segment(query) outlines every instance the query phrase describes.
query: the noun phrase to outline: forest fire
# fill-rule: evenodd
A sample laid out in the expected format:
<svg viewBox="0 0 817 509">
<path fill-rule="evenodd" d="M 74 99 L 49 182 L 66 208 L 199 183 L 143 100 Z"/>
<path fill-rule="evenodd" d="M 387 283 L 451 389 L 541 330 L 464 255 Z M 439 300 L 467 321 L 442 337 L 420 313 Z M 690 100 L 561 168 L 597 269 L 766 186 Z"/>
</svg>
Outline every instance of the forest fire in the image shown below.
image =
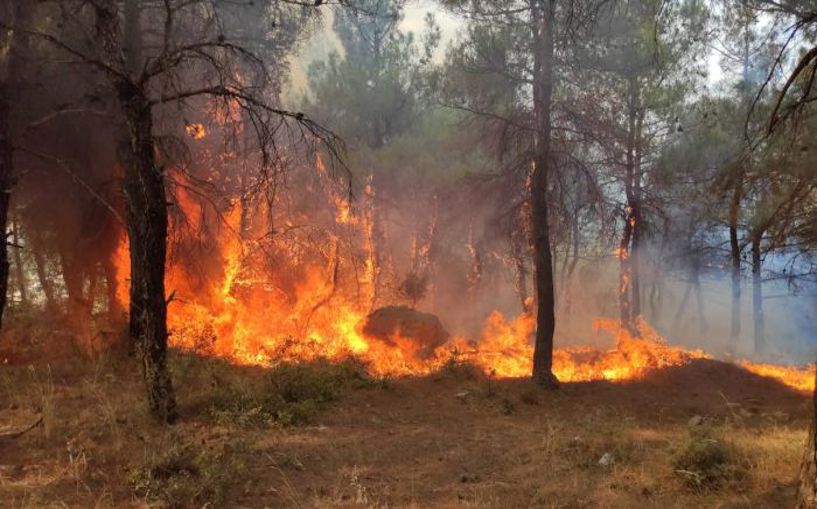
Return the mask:
<svg viewBox="0 0 817 509">
<path fill-rule="evenodd" d="M 367 317 L 373 274 L 370 258 L 366 256 L 355 282 L 356 287 L 370 287 L 355 292 L 347 291 L 338 280 L 339 249 L 337 240 L 328 247 L 326 264 L 312 264 L 301 270 L 289 293 L 278 287 L 261 261 L 238 236 L 240 216 L 238 207 L 232 207 L 224 217 L 226 225 L 218 240 L 218 259 L 223 264 L 213 279 L 202 279 L 195 268 L 170 263 L 166 279 L 167 292 L 173 295 L 168 311 L 171 346 L 226 358 L 239 364 L 270 365 L 284 361 L 305 361 L 322 358 L 338 361 L 351 357 L 361 361 L 374 376 L 406 376 L 429 374 L 452 362 L 466 362 L 495 377 L 527 377 L 531 372 L 533 348 L 531 341 L 535 328 L 535 317 L 524 313 L 509 319 L 496 310 L 485 321 L 480 338 L 452 337 L 429 353 L 424 353 L 416 338 L 406 337 L 397 332 L 384 341 L 363 332 Z M 594 329 L 610 336 L 614 347 L 606 350 L 582 346 L 554 350 L 553 373 L 563 382 L 637 380 L 651 370 L 684 365 L 696 359 L 711 359 L 711 355 L 701 350 L 691 350 L 669 345 L 646 321 L 639 319 L 637 325 L 639 337 L 633 337 L 614 319 L 595 319 Z M 771 378 L 800 391 L 810 391 L 813 386 L 813 377 L 806 369 L 741 361 L 737 364 L 754 373 Z M 348 203 L 335 195 L 329 195 L 336 209 L 336 225 L 356 231 L 365 239 L 371 239 L 370 227 L 365 218 L 353 215 Z M 200 208 L 190 196 L 181 191 L 176 195 L 184 214 L 187 231 L 200 231 L 204 221 Z M 127 243 L 122 242 L 116 254 L 121 303 L 126 305 L 129 264 Z"/>
<path fill-rule="evenodd" d="M 817 7 L 803 1 L 398 0 L 79 0 L 39 1 L 0 0 L 0 223 L 5 233 L 0 262 L 0 506 L 23 507 L 529 507 L 817 507 L 817 364 L 817 258 Z"/>
</svg>

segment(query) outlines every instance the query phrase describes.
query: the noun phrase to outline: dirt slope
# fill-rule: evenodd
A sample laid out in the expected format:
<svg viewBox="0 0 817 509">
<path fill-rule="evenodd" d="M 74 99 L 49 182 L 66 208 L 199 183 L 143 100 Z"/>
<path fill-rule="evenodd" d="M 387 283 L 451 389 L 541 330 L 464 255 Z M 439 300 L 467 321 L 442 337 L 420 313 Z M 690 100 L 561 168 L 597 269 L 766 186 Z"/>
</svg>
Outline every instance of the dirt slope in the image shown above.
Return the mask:
<svg viewBox="0 0 817 509">
<path fill-rule="evenodd" d="M 17 428 L 44 414 L 44 424 L 17 439 L 0 443 L 0 507 L 134 507 L 172 505 L 200 508 L 207 499 L 222 507 L 790 507 L 806 421 L 809 397 L 730 365 L 708 360 L 650 374 L 638 382 L 568 384 L 556 392 L 541 392 L 522 380 L 486 380 L 459 366 L 425 378 L 374 382 L 360 389 L 350 389 L 302 426 L 248 425 L 245 416 L 215 412 L 213 395 L 229 382 L 256 392 L 267 375 L 264 370 L 234 367 L 219 361 L 175 354 L 172 364 L 180 397 L 181 423 L 170 428 L 157 427 L 144 416 L 139 380 L 128 358 L 110 357 L 27 366 L 11 361 L 0 369 L 0 430 Z M 742 474 L 711 487 L 695 488 L 679 470 L 675 460 L 688 442 L 691 419 L 728 445 Z M 144 481 L 146 469 L 175 450 L 183 450 L 192 466 L 181 466 L 178 460 L 153 471 L 151 484 Z M 607 453 L 609 465 L 598 463 Z"/>
</svg>

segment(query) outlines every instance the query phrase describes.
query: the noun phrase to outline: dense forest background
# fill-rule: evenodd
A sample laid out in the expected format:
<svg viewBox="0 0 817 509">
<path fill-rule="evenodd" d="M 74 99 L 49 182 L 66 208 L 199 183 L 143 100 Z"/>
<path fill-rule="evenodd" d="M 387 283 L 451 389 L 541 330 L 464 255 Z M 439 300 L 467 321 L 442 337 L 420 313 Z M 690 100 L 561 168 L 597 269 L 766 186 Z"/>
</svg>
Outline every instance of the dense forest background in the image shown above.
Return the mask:
<svg viewBox="0 0 817 509">
<path fill-rule="evenodd" d="M 659 3 L 621 7 L 594 4 L 559 29 L 554 40 L 553 139 L 554 174 L 547 186 L 558 321 L 556 335 L 563 344 L 593 343 L 592 317 L 640 315 L 675 342 L 741 356 L 760 352 L 796 363 L 811 351 L 808 328 L 813 319 L 814 297 L 810 227 L 812 187 L 808 111 L 802 108 L 783 136 L 767 137 L 770 112 L 810 36 L 791 11 L 763 4 Z M 183 195 L 201 209 L 200 225 L 186 217 L 171 226 L 171 263 L 191 264 L 184 251 L 218 239 L 219 219 L 237 207 L 256 207 L 261 195 L 283 217 L 293 206 L 328 205 L 345 198 L 354 214 L 369 215 L 371 250 L 360 254 L 362 239 L 339 248 L 350 272 L 370 257 L 376 277 L 365 309 L 400 300 L 442 316 L 452 332 L 475 337 L 493 309 L 512 316 L 526 310 L 534 293 L 526 218 L 531 122 L 530 34 L 515 9 L 457 4 L 433 6 L 420 31 L 407 31 L 402 3 L 378 1 L 324 13 L 321 23 L 308 8 L 281 5 L 235 35 L 264 53 L 265 101 L 305 113 L 346 143 L 343 177 L 318 195 L 301 193 L 316 162 L 281 155 L 274 172 L 247 177 L 260 154 L 238 115 L 219 119 L 215 110 L 234 106 L 188 97 L 184 110 L 167 106 L 157 115 L 156 134 L 164 143 L 171 202 Z M 43 39 L 50 22 L 65 32 L 57 42 L 79 37 L 46 4 L 32 11 L 10 5 L 16 16 L 35 16 L 37 22 L 8 63 L 18 69 L 8 87 L 28 108 L 9 108 L 10 124 L 19 137 L 14 190 L 9 207 L 10 309 L 47 306 L 81 324 L 89 314 L 107 306 L 111 320 L 121 313 L 115 258 L 124 234 L 121 196 L 117 188 L 122 160 L 112 129 L 111 109 L 92 69 L 54 61 L 64 49 Z M 245 10 L 220 7 L 219 22 L 244 24 Z M 174 70 L 173 80 L 193 80 L 197 69 Z M 790 96 L 809 83 L 793 82 L 782 105 L 785 112 Z M 152 5 L 145 8 L 143 25 L 161 13 Z M 421 295 L 405 295 L 406 283 L 414 281 Z M 170 213 L 188 216 L 191 210 L 171 204 Z M 424 7 L 409 6 L 415 26 Z M 253 243 L 268 232 L 242 236 Z M 434 14 L 445 17 L 445 31 L 435 21 Z M 279 20 L 270 33 L 266 15 Z M 320 218 L 304 217 L 302 222 L 320 225 Z M 60 75 L 60 88 L 48 87 Z"/>
</svg>

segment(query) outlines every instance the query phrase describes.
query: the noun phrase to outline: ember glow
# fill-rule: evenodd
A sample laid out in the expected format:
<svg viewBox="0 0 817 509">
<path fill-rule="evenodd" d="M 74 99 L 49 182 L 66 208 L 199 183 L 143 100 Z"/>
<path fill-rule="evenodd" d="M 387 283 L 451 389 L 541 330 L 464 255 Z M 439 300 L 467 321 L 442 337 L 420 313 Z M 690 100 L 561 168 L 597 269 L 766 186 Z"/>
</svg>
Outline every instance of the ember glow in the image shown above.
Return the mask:
<svg viewBox="0 0 817 509">
<path fill-rule="evenodd" d="M 206 130 L 203 124 L 199 123 L 193 124 L 186 124 L 185 129 L 186 133 L 192 138 L 197 141 L 203 139 L 206 135 Z"/>
</svg>

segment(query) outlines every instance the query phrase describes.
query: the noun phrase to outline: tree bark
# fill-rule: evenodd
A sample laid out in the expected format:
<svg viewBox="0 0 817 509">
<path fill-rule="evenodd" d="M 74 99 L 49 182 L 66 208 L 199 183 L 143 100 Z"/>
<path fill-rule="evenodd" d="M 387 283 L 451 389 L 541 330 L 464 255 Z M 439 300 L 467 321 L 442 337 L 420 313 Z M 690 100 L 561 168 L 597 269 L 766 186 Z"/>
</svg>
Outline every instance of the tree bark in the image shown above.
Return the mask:
<svg viewBox="0 0 817 509">
<path fill-rule="evenodd" d="M 7 241 L 8 235 L 7 231 L 11 193 L 14 182 L 13 149 L 11 126 L 11 109 L 14 80 L 19 79 L 21 63 L 18 47 L 21 42 L 16 31 L 7 31 L 7 38 L 4 42 L 5 54 L 0 54 L 0 327 L 2 327 L 4 314 L 6 309 L 10 267 Z M 27 14 L 26 2 L 11 2 L 3 6 L 2 12 L 10 17 L 12 22 L 20 23 L 23 16 Z"/>
<path fill-rule="evenodd" d="M 755 233 L 752 237 L 751 249 L 752 253 L 752 267 L 753 301 L 754 337 L 755 353 L 763 353 L 765 349 L 765 323 L 763 309 L 762 282 L 761 266 L 762 262 L 761 257 L 761 237 L 760 233 Z"/>
<path fill-rule="evenodd" d="M 738 176 L 738 180 L 735 185 L 729 211 L 729 228 L 731 264 L 731 322 L 729 342 L 727 349 L 730 353 L 734 353 L 736 349 L 741 330 L 740 308 L 741 294 L 741 250 L 738 238 L 738 225 L 740 205 L 742 194 L 742 186 Z"/>
<path fill-rule="evenodd" d="M 552 159 L 550 151 L 551 139 L 551 104 L 553 85 L 554 20 L 554 0 L 532 0 L 532 7 L 534 66 L 534 84 L 533 91 L 534 115 L 536 123 L 534 166 L 530 185 L 533 245 L 537 304 L 536 337 L 533 358 L 533 378 L 540 385 L 550 388 L 558 387 L 558 381 L 552 372 L 553 338 L 555 327 L 555 306 L 553 270 L 548 217 L 548 175 Z"/>
<path fill-rule="evenodd" d="M 700 269 L 701 265 L 699 260 L 694 267 L 693 279 L 699 322 L 699 332 L 701 335 L 705 334 L 708 328 L 705 312 L 705 308 L 703 298 L 702 286 L 700 280 Z"/>
<path fill-rule="evenodd" d="M 630 251 L 633 223 L 629 210 L 626 215 L 619 247 L 619 286 L 618 291 L 620 316 L 621 326 L 628 330 L 632 334 L 634 334 L 634 325 L 631 302 L 631 272 Z"/>
<path fill-rule="evenodd" d="M 59 250 L 60 267 L 63 281 L 67 295 L 67 301 L 65 309 L 71 328 L 80 333 L 89 331 L 83 331 L 84 326 L 88 324 L 90 316 L 90 308 L 86 304 L 84 289 L 85 277 L 87 273 L 85 264 L 78 259 L 76 244 L 67 245 L 62 244 Z"/>
<path fill-rule="evenodd" d="M 565 260 L 562 277 L 562 297 L 560 301 L 560 306 L 563 311 L 564 316 L 569 316 L 572 308 L 572 299 L 573 295 L 572 280 L 579 261 L 579 256 L 580 234 L 578 213 L 571 219 L 570 239 L 571 243 L 572 255 L 566 251 Z"/>
<path fill-rule="evenodd" d="M 622 326 L 633 336 L 637 336 L 636 318 L 641 314 L 640 303 L 641 298 L 639 256 L 641 236 L 641 187 L 640 170 L 641 162 L 639 145 L 641 126 L 641 118 L 639 104 L 639 86 L 637 76 L 630 76 L 627 83 L 628 91 L 628 123 L 626 144 L 624 186 L 627 203 L 625 210 L 625 222 L 619 249 L 620 265 L 619 290 L 619 301 Z"/>
<path fill-rule="evenodd" d="M 95 7 L 97 31 L 105 57 L 114 68 L 124 72 L 109 74 L 126 121 L 130 156 L 125 168 L 123 188 L 126 208 L 126 220 L 129 239 L 131 270 L 130 303 L 130 333 L 134 342 L 147 388 L 149 408 L 152 414 L 162 422 L 171 423 L 177 417 L 174 391 L 166 360 L 168 334 L 166 317 L 167 307 L 164 284 L 168 220 L 167 213 L 167 201 L 163 170 L 156 164 L 152 131 L 153 121 L 150 103 L 143 90 L 127 76 L 117 7 L 114 1 L 106 1 Z"/>
<path fill-rule="evenodd" d="M 47 273 L 46 262 L 45 258 L 42 252 L 41 244 L 41 240 L 37 240 L 36 242 L 32 242 L 32 253 L 34 260 L 37 277 L 46 300 L 46 311 L 53 316 L 58 312 L 59 308 L 55 298 L 51 279 Z"/>
<path fill-rule="evenodd" d="M 815 388 L 812 397 L 811 414 L 811 420 L 806 445 L 799 475 L 799 479 L 796 504 L 796 509 L 817 509 L 817 365 L 815 365 Z"/>
<path fill-rule="evenodd" d="M 118 291 L 118 284 L 116 267 L 112 258 L 109 257 L 102 260 L 102 267 L 106 282 L 106 294 L 108 318 L 109 322 L 114 323 L 121 322 L 123 315 L 123 309 L 117 297 Z"/>
<path fill-rule="evenodd" d="M 0 283 L 0 327 L 2 327 L 3 319 L 6 309 L 10 267 L 8 254 L 7 235 L 7 227 L 11 190 L 13 183 L 13 151 L 11 139 L 10 118 L 10 103 L 9 98 L 10 88 L 7 77 L 0 86 L 0 233 Z"/>
<path fill-rule="evenodd" d="M 27 307 L 29 305 L 28 290 L 28 284 L 23 263 L 22 250 L 19 233 L 17 221 L 12 220 L 12 231 L 13 241 L 15 245 L 14 258 L 16 277 L 19 288 L 21 303 L 22 305 Z"/>
</svg>

